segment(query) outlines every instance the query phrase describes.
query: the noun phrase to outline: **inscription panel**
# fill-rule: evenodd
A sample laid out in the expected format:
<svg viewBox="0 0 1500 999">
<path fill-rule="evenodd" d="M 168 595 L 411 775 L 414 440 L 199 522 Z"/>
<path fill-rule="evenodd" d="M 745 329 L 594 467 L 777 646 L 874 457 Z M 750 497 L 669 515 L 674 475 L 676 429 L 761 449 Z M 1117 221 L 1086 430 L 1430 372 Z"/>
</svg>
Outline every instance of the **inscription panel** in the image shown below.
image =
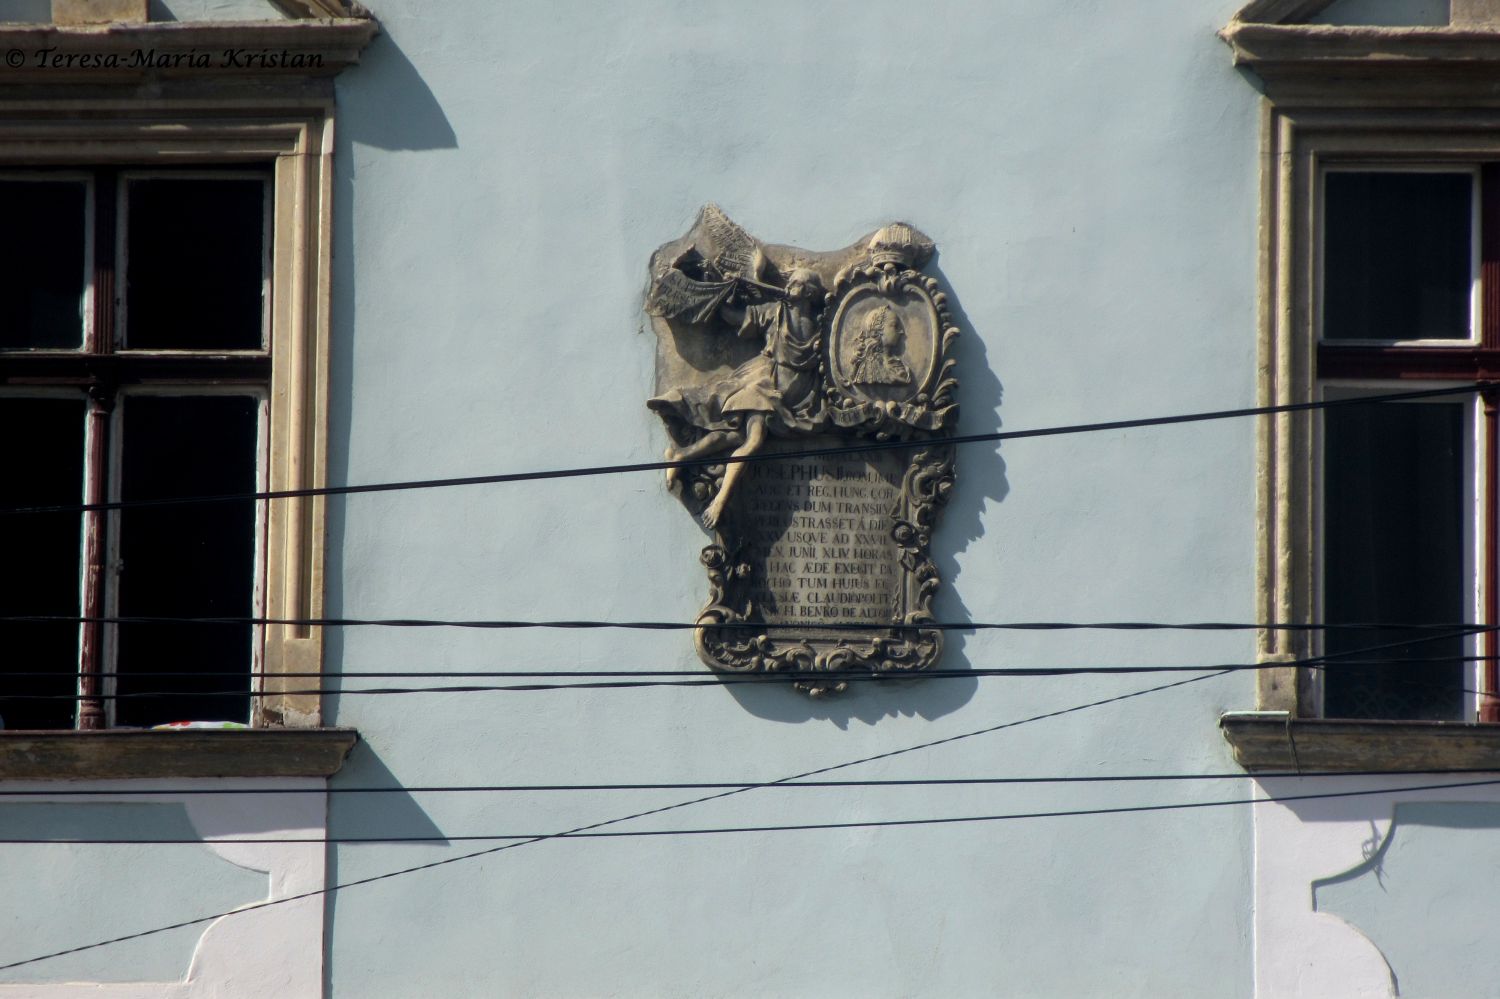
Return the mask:
<svg viewBox="0 0 1500 999">
<path fill-rule="evenodd" d="M 840 455 L 784 459 L 749 463 L 735 502 L 735 533 L 743 545 L 741 559 L 752 568 L 746 592 L 764 622 L 774 626 L 813 622 L 867 622 L 876 627 L 888 627 L 901 613 L 904 581 L 900 561 L 901 552 L 891 537 L 891 513 L 900 501 L 906 454 L 902 449 Z M 848 444 L 835 438 L 803 438 L 793 442 L 779 441 L 767 450 L 807 450 Z"/>
</svg>

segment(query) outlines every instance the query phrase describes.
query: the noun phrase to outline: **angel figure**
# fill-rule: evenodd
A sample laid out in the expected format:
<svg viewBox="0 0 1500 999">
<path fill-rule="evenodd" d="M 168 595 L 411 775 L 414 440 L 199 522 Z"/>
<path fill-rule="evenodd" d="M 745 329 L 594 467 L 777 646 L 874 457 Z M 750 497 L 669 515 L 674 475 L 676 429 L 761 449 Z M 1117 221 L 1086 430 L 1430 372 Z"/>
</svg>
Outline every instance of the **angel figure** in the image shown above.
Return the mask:
<svg viewBox="0 0 1500 999">
<path fill-rule="evenodd" d="M 715 303 L 720 317 L 746 339 L 764 337 L 764 349 L 722 378 L 703 385 L 671 390 L 648 401 L 648 406 L 666 420 L 679 422 L 702 433 L 698 439 L 683 447 L 668 447 L 665 456 L 668 461 L 690 460 L 729 450 L 736 459 L 756 453 L 764 444 L 768 434 L 783 436 L 819 431 L 822 418 L 819 369 L 820 337 L 816 314 L 824 295 L 818 274 L 801 267 L 790 270 L 784 289 L 761 283 L 753 277 L 735 279 L 774 296 L 770 301 L 739 306 L 734 296 L 727 293 Z M 700 517 L 705 527 L 713 530 L 721 520 L 734 486 L 746 467 L 743 462 L 729 462 L 719 490 Z M 667 470 L 667 487 L 675 488 L 681 479 L 679 467 Z M 757 252 L 749 273 L 757 276 L 763 257 Z M 709 318 L 700 311 L 698 321 Z"/>
</svg>

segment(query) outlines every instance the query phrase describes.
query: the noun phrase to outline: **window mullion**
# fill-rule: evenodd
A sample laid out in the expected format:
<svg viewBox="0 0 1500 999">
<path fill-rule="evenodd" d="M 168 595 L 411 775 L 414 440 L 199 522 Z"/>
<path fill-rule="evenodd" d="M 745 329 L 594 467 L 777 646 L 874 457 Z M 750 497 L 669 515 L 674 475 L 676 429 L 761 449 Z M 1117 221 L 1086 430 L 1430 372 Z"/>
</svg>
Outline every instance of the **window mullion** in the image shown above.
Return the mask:
<svg viewBox="0 0 1500 999">
<path fill-rule="evenodd" d="M 78 729 L 93 730 L 109 727 L 101 689 L 106 656 L 104 625 L 99 621 L 106 604 L 109 514 L 100 509 L 86 509 L 83 515 L 82 617 L 80 641 Z M 116 293 L 116 171 L 105 169 L 95 175 L 94 186 L 93 251 L 91 321 L 86 328 L 85 353 L 96 357 L 112 353 L 115 341 Z M 92 507 L 107 502 L 110 426 L 116 391 L 109 366 L 95 364 L 88 392 L 85 433 L 84 502 Z"/>
<path fill-rule="evenodd" d="M 1481 392 L 1482 413 L 1481 444 L 1485 465 L 1482 504 L 1482 537 L 1480 578 L 1483 586 L 1483 624 L 1492 627 L 1500 620 L 1500 568 L 1497 564 L 1496 545 L 1497 508 L 1500 504 L 1500 393 L 1492 389 Z M 1497 666 L 1497 655 L 1500 651 L 1500 635 L 1492 630 L 1481 634 L 1479 645 L 1485 658 L 1479 686 L 1477 721 L 1500 723 L 1500 670 Z"/>
<path fill-rule="evenodd" d="M 106 533 L 107 512 L 96 508 L 85 510 L 83 516 L 84 550 L 82 573 L 82 618 L 81 624 L 78 728 L 88 730 L 106 728 L 106 718 L 101 691 L 104 626 L 98 619 L 102 616 L 106 579 L 107 542 Z M 109 426 L 114 401 L 113 392 L 96 384 L 89 389 L 85 431 L 84 501 L 92 508 L 106 502 Z"/>
</svg>

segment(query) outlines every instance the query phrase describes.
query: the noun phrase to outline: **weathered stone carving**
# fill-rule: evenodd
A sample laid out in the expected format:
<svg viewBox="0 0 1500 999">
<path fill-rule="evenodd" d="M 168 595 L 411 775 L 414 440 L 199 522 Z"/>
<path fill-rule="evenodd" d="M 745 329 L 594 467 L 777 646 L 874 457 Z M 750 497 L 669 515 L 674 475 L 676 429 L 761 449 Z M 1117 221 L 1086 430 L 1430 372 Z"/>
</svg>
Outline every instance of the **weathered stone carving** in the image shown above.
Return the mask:
<svg viewBox="0 0 1500 999">
<path fill-rule="evenodd" d="M 796 680 L 796 687 L 816 697 L 846 689 L 840 671 L 907 672 L 932 667 L 943 648 L 929 608 L 940 579 L 929 553 L 933 528 L 954 482 L 952 447 L 945 443 L 958 419 L 951 347 L 957 332 L 936 279 L 921 272 L 936 248 L 930 239 L 906 223 L 892 223 L 842 251 L 816 252 L 756 241 L 714 205 L 706 205 L 690 231 L 653 254 L 646 308 L 658 336 L 657 393 L 647 404 L 662 417 L 672 442 L 665 457 L 698 462 L 668 471 L 667 484 L 715 537 L 700 555 L 709 577 L 709 600 L 697 619 L 696 646 L 706 664 L 724 672 L 829 673 Z M 719 455 L 747 461 L 713 461 Z"/>
</svg>

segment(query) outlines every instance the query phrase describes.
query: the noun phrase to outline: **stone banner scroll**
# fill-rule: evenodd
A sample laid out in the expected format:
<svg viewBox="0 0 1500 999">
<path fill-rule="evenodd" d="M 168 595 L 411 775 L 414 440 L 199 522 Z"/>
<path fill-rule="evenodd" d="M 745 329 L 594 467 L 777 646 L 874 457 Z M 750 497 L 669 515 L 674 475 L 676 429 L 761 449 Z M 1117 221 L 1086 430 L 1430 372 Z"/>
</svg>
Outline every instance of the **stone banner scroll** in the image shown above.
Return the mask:
<svg viewBox="0 0 1500 999">
<path fill-rule="evenodd" d="M 939 582 L 929 551 L 933 527 L 954 481 L 950 435 L 958 417 L 950 346 L 957 335 L 937 280 L 920 271 L 935 250 L 930 240 L 905 223 L 893 223 L 845 250 L 820 253 L 758 242 L 710 204 L 688 234 L 653 255 L 646 308 L 658 337 L 657 390 L 647 404 L 662 417 L 672 442 L 665 457 L 686 464 L 668 471 L 667 484 L 715 537 L 700 555 L 709 577 L 709 598 L 694 633 L 701 658 L 717 671 L 794 673 L 796 687 L 816 696 L 846 689 L 839 672 L 905 672 L 930 668 L 940 656 L 942 633 L 931 625 L 930 603 Z"/>
</svg>

